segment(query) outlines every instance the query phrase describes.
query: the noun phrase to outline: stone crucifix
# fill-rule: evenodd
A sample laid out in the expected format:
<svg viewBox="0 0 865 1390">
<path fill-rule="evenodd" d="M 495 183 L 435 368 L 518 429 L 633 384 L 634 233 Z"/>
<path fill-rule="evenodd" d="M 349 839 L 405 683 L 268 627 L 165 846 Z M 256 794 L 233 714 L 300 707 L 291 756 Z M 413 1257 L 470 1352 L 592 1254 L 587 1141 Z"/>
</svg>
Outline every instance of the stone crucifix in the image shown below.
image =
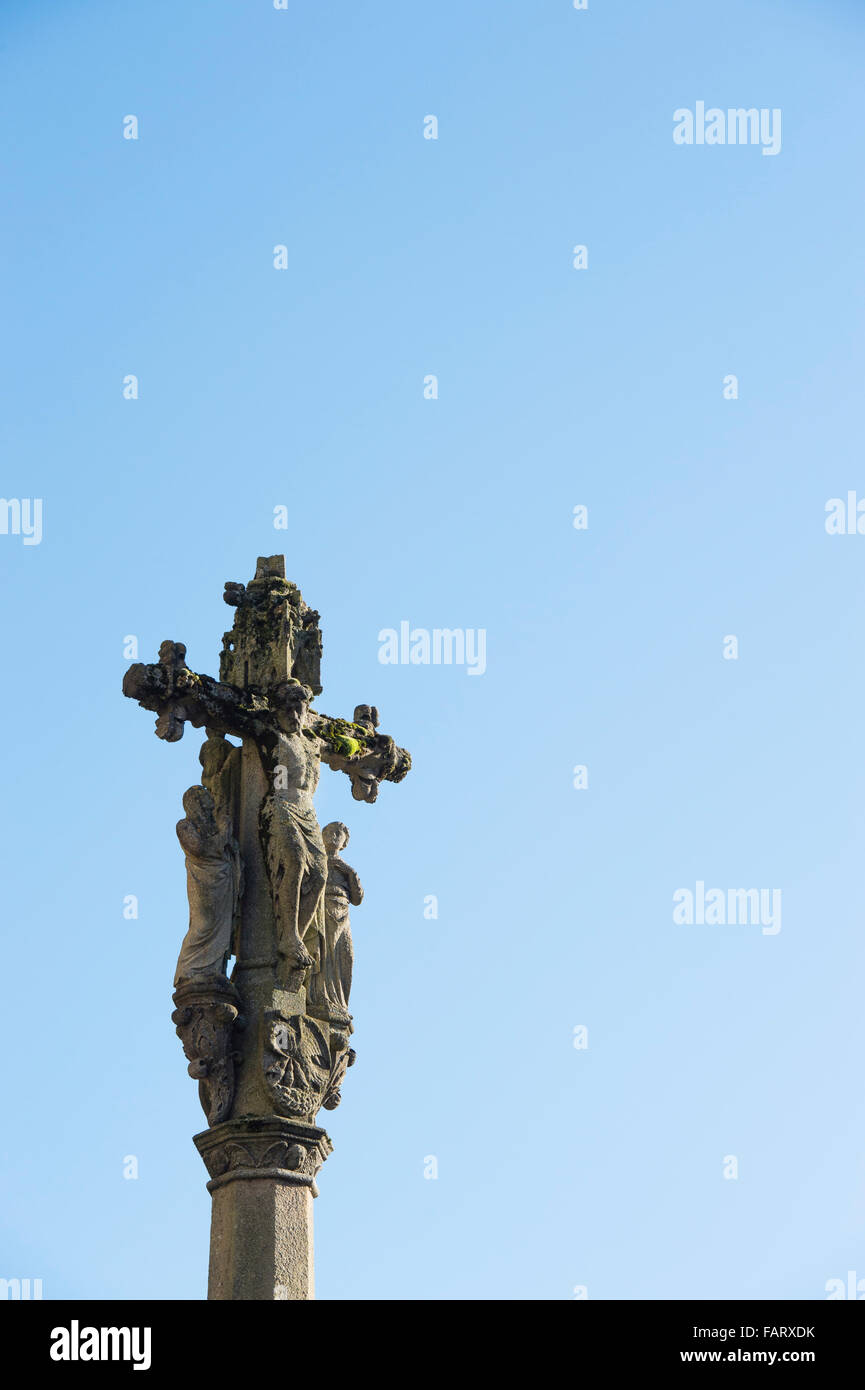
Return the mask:
<svg viewBox="0 0 865 1390">
<path fill-rule="evenodd" d="M 182 737 L 185 723 L 205 730 L 201 783 L 185 792 L 177 835 L 186 860 L 190 920 L 176 967 L 173 1018 L 210 1127 L 193 1138 L 208 1170 L 213 1201 L 208 1298 L 219 1300 L 276 1300 L 313 1298 L 312 1198 L 318 1194 L 314 1178 L 333 1145 L 315 1122 L 319 1109 L 338 1106 L 344 1074 L 355 1059 L 348 1002 L 352 955 L 347 909 L 363 898 L 356 872 L 340 858 L 349 830 L 335 821 L 321 834 L 313 803 L 321 762 L 348 775 L 354 799 L 374 803 L 381 781 L 401 782 L 412 764 L 408 754 L 379 732 L 377 710 L 360 704 L 349 722 L 313 711 L 312 701 L 321 691 L 319 614 L 306 605 L 297 587 L 285 579 L 284 556 L 260 558 L 250 584 L 226 583 L 224 600 L 237 610 L 232 629 L 224 635 L 219 681 L 189 669 L 183 644 L 163 641 L 157 664 L 129 666 L 122 693 L 157 714 L 156 735 L 171 743 Z"/>
</svg>

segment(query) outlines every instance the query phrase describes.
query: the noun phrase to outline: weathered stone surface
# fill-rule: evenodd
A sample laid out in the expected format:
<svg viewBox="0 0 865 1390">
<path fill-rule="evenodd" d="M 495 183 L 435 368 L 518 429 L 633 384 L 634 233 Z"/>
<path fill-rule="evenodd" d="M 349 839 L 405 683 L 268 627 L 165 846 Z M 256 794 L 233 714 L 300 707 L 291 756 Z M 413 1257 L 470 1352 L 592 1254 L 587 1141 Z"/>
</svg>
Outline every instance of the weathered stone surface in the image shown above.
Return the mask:
<svg viewBox="0 0 865 1390">
<path fill-rule="evenodd" d="M 279 1119 L 229 1122 L 194 1137 L 211 1177 L 208 1187 L 212 1195 L 211 1248 L 208 1296 L 210 1300 L 306 1300 L 314 1298 L 312 1200 L 316 1194 L 315 1175 L 332 1148 L 324 1130 Z"/>
<path fill-rule="evenodd" d="M 171 1016 L 189 1062 L 188 1074 L 199 1083 L 199 1097 L 209 1124 L 216 1125 L 227 1119 L 231 1111 L 235 1090 L 235 1064 L 241 1055 L 234 1042 L 237 1027 L 244 1025 L 238 1009 L 239 995 L 231 983 L 223 978 L 199 981 L 185 980 L 174 993 L 175 1009 Z"/>
<path fill-rule="evenodd" d="M 157 663 L 130 665 L 123 681 L 123 693 L 157 714 L 156 734 L 169 743 L 181 739 L 186 722 L 207 732 L 200 753 L 202 784 L 187 791 L 177 833 L 186 857 L 190 916 L 176 971 L 175 1021 L 211 1130 L 195 1138 L 210 1171 L 214 1203 L 210 1298 L 311 1298 L 311 1207 L 315 1173 L 330 1150 L 330 1140 L 313 1124 L 319 1110 L 338 1106 L 341 1084 L 356 1055 L 348 1042 L 354 1027 L 348 1009 L 353 959 L 348 909 L 364 896 L 356 872 L 340 856 L 349 832 L 340 821 L 319 829 L 313 802 L 322 763 L 349 776 L 353 799 L 373 803 L 383 781 L 400 782 L 411 767 L 410 756 L 379 730 L 379 711 L 366 703 L 356 706 L 352 720 L 333 718 L 311 708 L 320 686 L 320 618 L 285 577 L 284 558 L 260 557 L 250 584 L 226 583 L 224 599 L 235 611 L 234 626 L 224 637 L 219 681 L 189 669 L 183 643 L 163 641 Z M 261 1157 L 262 1125 L 274 1125 L 267 1162 Z M 230 982 L 225 973 L 229 957 L 235 957 Z M 289 1144 L 286 1125 L 298 1131 Z"/>
<path fill-rule="evenodd" d="M 239 848 L 229 817 L 224 810 L 217 812 L 213 796 L 205 786 L 194 786 L 184 794 L 183 803 L 186 817 L 177 824 L 176 831 L 186 857 L 188 898 L 190 911 L 189 927 L 182 944 L 175 975 L 175 987 L 187 982 L 200 983 L 224 978 L 227 961 L 230 954 L 242 888 L 242 867 Z"/>
<path fill-rule="evenodd" d="M 340 852 L 349 842 L 349 829 L 340 822 L 331 822 L 321 831 L 328 861 L 327 883 L 314 924 L 314 944 L 309 944 L 315 958 L 308 985 L 308 999 L 311 1012 L 338 1025 L 350 1026 L 351 1022 L 348 1006 L 352 977 L 354 956 L 350 925 L 350 906 L 359 906 L 363 898 L 363 890 L 357 872 L 341 858 Z"/>
<path fill-rule="evenodd" d="M 224 634 L 220 668 L 220 680 L 230 685 L 264 694 L 282 681 L 295 678 L 308 686 L 314 696 L 321 692 L 320 665 L 322 647 L 318 613 L 306 605 L 297 586 L 286 579 L 284 556 L 259 558 L 254 579 L 247 585 L 230 582 L 225 585 L 224 601 L 237 609 L 232 631 Z"/>
<path fill-rule="evenodd" d="M 243 1118 L 215 1125 L 195 1136 L 194 1140 L 210 1176 L 209 1190 L 213 1191 L 230 1182 L 271 1177 L 293 1185 L 306 1187 L 317 1196 L 315 1177 L 333 1148 L 326 1131 L 316 1126 L 275 1116 Z"/>
</svg>

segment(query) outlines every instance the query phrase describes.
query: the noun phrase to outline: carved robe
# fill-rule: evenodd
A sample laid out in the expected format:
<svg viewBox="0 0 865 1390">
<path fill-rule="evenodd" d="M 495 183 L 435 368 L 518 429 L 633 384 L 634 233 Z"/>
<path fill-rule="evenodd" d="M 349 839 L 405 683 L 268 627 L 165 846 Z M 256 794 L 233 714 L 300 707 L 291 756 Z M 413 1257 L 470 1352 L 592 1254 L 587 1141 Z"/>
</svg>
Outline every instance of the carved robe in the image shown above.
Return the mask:
<svg viewBox="0 0 865 1390">
<path fill-rule="evenodd" d="M 356 872 L 337 856 L 330 859 L 325 892 L 314 922 L 317 939 L 311 948 L 315 961 L 309 987 L 310 1001 L 330 1008 L 347 1017 L 352 978 L 354 953 L 350 927 L 350 905 L 358 906 L 364 896 Z"/>
<path fill-rule="evenodd" d="M 241 891 L 241 859 L 237 842 L 224 826 L 217 825 L 214 834 L 202 834 L 188 819 L 178 823 L 177 834 L 186 856 L 189 926 L 182 944 L 175 975 L 175 987 L 182 980 L 202 980 L 222 974 L 231 946 L 235 915 Z"/>
</svg>

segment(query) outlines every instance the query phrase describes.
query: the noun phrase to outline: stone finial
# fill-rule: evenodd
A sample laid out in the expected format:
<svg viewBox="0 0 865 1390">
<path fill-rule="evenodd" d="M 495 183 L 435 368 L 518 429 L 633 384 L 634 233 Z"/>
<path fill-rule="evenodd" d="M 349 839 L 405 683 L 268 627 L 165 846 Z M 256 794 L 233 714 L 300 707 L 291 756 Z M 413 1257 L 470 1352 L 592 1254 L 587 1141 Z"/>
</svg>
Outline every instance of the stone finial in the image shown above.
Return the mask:
<svg viewBox="0 0 865 1390">
<path fill-rule="evenodd" d="M 284 556 L 259 557 L 254 578 L 247 586 L 231 581 L 225 585 L 224 601 L 236 610 L 233 628 L 223 636 L 223 649 L 220 660 L 220 680 L 238 689 L 264 696 L 276 685 L 291 678 L 299 679 L 318 695 L 321 691 L 320 675 L 321 641 L 317 612 L 306 605 L 297 586 L 286 580 Z"/>
</svg>

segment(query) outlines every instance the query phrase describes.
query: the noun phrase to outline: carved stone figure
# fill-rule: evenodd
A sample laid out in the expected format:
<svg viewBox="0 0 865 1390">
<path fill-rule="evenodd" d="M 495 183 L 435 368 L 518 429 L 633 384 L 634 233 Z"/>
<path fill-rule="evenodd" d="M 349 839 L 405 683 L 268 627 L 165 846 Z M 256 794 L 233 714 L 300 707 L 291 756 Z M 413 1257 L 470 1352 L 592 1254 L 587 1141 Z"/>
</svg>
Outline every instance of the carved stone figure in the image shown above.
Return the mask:
<svg viewBox="0 0 865 1390">
<path fill-rule="evenodd" d="M 350 906 L 357 906 L 363 901 L 363 891 L 357 872 L 340 857 L 340 852 L 349 842 L 349 830 L 342 822 L 330 822 L 321 832 L 328 859 L 328 871 L 324 897 L 318 917 L 319 926 L 315 964 L 309 983 L 309 1000 L 312 1005 L 323 1006 L 340 1022 L 350 1023 L 348 1008 L 353 968 L 353 946 L 350 927 Z"/>
<path fill-rule="evenodd" d="M 260 821 L 277 931 L 277 951 L 281 964 L 277 979 L 288 989 L 296 980 L 295 972 L 306 970 L 313 962 L 302 940 L 318 909 L 327 877 L 327 859 L 312 799 L 319 780 L 319 741 L 305 733 L 309 701 L 309 690 L 300 683 L 283 682 L 272 692 L 273 721 L 260 721 L 257 742 L 265 769 L 270 773 L 271 790 L 261 806 Z"/>
<path fill-rule="evenodd" d="M 187 816 L 177 823 L 176 832 L 186 857 L 189 926 L 181 947 L 175 974 L 175 988 L 186 982 L 202 983 L 207 980 L 225 979 L 225 966 L 230 951 L 235 920 L 242 887 L 242 871 L 238 845 L 224 813 L 217 816 L 213 796 L 204 786 L 193 786 L 183 796 L 183 806 Z"/>
<path fill-rule="evenodd" d="M 202 767 L 202 783 L 210 792 L 213 797 L 217 813 L 225 817 L 233 833 L 237 835 L 237 810 L 240 774 L 240 759 L 241 749 L 227 741 L 221 733 L 211 728 L 206 728 L 207 739 L 200 749 L 199 760 Z"/>
<path fill-rule="evenodd" d="M 277 927 L 276 950 L 281 959 L 280 982 L 283 988 L 296 991 L 313 960 L 303 945 L 303 937 L 318 909 L 326 880 L 327 860 L 312 800 L 318 782 L 320 761 L 349 774 L 355 799 L 374 802 L 380 779 L 400 781 L 411 765 L 407 755 L 388 738 L 350 724 L 309 713 L 309 689 L 295 680 L 281 682 L 263 699 L 239 700 L 236 691 L 188 671 L 171 673 L 172 687 L 183 695 L 170 720 L 162 711 L 157 723 L 171 728 L 174 740 L 184 718 L 223 734 L 230 733 L 255 743 L 270 790 L 260 810 L 260 826 Z M 161 705 L 160 668 L 137 666 L 127 672 L 128 693 L 145 705 L 151 700 Z"/>
</svg>

